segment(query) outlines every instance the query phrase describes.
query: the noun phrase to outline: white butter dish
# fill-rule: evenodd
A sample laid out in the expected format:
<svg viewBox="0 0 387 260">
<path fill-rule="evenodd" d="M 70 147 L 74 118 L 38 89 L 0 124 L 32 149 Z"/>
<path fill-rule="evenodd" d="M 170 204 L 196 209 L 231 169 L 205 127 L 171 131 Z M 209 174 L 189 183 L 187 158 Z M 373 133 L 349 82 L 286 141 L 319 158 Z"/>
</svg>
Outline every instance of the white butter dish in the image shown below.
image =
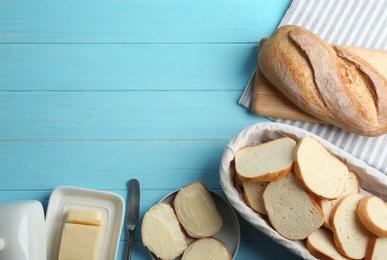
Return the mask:
<svg viewBox="0 0 387 260">
<path fill-rule="evenodd" d="M 16 201 L 0 203 L 0 259 L 36 260 L 46 259 L 46 241 L 45 228 L 44 211 L 42 205 L 39 201 L 31 200 L 27 200 L 23 201 Z"/>
<path fill-rule="evenodd" d="M 101 227 L 101 235 L 100 248 L 98 252 L 97 259 L 102 260 L 114 260 L 116 259 L 125 212 L 125 204 L 123 198 L 117 194 L 109 192 L 75 187 L 67 186 L 58 186 L 52 193 L 49 200 L 46 217 L 47 256 L 47 259 L 57 259 L 58 257 L 63 227 L 66 221 L 68 211 L 73 208 L 79 209 L 96 210 L 102 212 L 103 221 Z"/>
</svg>

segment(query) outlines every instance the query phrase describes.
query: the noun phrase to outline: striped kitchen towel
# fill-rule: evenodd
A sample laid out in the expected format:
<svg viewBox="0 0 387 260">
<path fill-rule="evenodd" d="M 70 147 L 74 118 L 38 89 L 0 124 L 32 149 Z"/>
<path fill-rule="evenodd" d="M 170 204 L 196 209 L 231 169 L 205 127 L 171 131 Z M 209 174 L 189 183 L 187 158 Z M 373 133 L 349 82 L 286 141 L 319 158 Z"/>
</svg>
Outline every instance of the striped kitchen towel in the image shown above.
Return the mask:
<svg viewBox="0 0 387 260">
<path fill-rule="evenodd" d="M 279 26 L 290 24 L 299 25 L 313 32 L 328 42 L 333 44 L 353 46 L 378 49 L 387 49 L 387 0 L 294 0 L 286 13 Z M 367 137 L 347 132 L 336 127 L 306 122 L 271 118 L 271 120 L 295 126 L 313 133 L 321 137 L 353 155 L 358 158 L 365 161 L 369 165 L 376 168 L 387 175 L 387 135 L 376 137 Z M 254 83 L 254 75 L 253 75 L 241 97 L 239 103 L 247 108 L 251 108 Z"/>
</svg>

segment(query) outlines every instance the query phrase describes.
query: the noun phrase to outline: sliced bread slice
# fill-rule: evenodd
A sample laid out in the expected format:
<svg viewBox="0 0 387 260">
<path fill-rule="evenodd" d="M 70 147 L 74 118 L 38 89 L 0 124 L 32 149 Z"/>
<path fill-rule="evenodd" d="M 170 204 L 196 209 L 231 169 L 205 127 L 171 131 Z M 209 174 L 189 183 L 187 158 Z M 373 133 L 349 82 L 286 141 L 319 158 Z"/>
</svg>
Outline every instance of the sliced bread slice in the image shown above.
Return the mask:
<svg viewBox="0 0 387 260">
<path fill-rule="evenodd" d="M 324 214 L 325 221 L 324 222 L 324 226 L 328 228 L 331 228 L 330 221 L 330 216 L 333 208 L 339 200 L 341 198 L 347 195 L 352 194 L 359 193 L 360 191 L 360 186 L 358 177 L 355 173 L 351 172 L 349 172 L 349 176 L 347 181 L 345 184 L 343 192 L 338 199 L 331 200 L 323 199 L 316 199 L 317 202 L 321 208 Z"/>
<path fill-rule="evenodd" d="M 255 211 L 264 215 L 268 215 L 264 205 L 263 197 L 263 193 L 266 187 L 269 183 L 270 182 L 245 182 L 241 185 L 243 185 L 243 197 L 247 205 Z"/>
<path fill-rule="evenodd" d="M 270 223 L 277 232 L 284 237 L 291 240 L 302 240 L 308 237 L 313 231 L 322 226 L 324 221 L 323 214 L 321 210 L 309 194 L 300 187 L 293 173 L 292 172 L 287 175 L 279 179 L 268 184 L 263 194 L 264 203 Z"/>
<path fill-rule="evenodd" d="M 350 258 L 355 259 L 361 259 L 365 257 L 366 250 L 370 239 L 373 235 L 364 226 L 361 222 L 356 212 L 360 200 L 364 198 L 363 194 L 360 193 L 348 195 L 340 200 L 333 209 L 331 215 L 331 225 L 334 235 L 334 239 L 336 246 L 341 253 Z"/>
<path fill-rule="evenodd" d="M 318 140 L 311 136 L 308 136 L 299 141 L 295 150 L 294 157 L 294 170 L 301 185 L 308 191 L 320 198 L 331 199 L 336 199 L 342 194 L 345 184 L 348 178 L 348 167 L 340 160 L 329 152 Z"/>
<path fill-rule="evenodd" d="M 149 209 L 144 215 L 141 227 L 141 234 L 143 245 L 149 249 L 153 254 L 162 259 L 174 259 L 183 253 L 188 247 L 186 238 L 182 230 L 172 207 L 167 203 L 158 203 Z"/>
<path fill-rule="evenodd" d="M 221 228 L 223 224 L 222 216 L 213 198 L 211 193 L 207 188 L 204 183 L 199 180 L 184 187 L 178 191 L 174 200 L 174 208 L 179 221 L 189 236 L 196 238 L 208 237 L 217 233 Z"/>
<path fill-rule="evenodd" d="M 370 239 L 367 249 L 366 253 L 365 260 L 381 260 L 386 259 L 387 255 L 387 238 L 377 237 L 379 236 L 375 236 Z"/>
<path fill-rule="evenodd" d="M 235 168 L 239 178 L 243 181 L 249 181 L 256 182 L 254 181 L 266 182 L 275 180 L 281 178 L 292 170 L 293 164 L 293 155 L 296 142 L 292 139 L 288 137 L 283 137 L 263 143 L 242 148 L 235 153 Z"/>
<path fill-rule="evenodd" d="M 319 259 L 332 260 L 346 260 L 350 259 L 341 254 L 337 249 L 335 245 L 332 232 L 324 228 L 319 228 L 309 235 L 306 241 L 306 246 L 310 253 L 314 256 Z"/>
<path fill-rule="evenodd" d="M 375 196 L 369 196 L 364 198 L 360 201 L 357 209 L 357 213 L 361 221 L 366 228 L 370 231 L 376 235 L 380 237 L 387 237 L 387 203 L 380 198 Z"/>
<path fill-rule="evenodd" d="M 232 256 L 228 248 L 223 242 L 216 238 L 203 238 L 196 240 L 192 243 L 189 246 L 182 256 L 182 260 L 195 260 L 202 259 L 231 260 Z"/>
</svg>

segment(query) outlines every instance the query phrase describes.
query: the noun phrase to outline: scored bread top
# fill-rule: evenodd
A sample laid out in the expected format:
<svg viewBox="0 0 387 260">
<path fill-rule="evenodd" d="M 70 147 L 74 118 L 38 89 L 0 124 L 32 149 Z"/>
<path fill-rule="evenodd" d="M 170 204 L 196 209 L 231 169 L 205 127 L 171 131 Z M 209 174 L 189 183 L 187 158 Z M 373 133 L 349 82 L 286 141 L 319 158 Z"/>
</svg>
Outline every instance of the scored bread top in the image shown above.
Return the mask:
<svg viewBox="0 0 387 260">
<path fill-rule="evenodd" d="M 143 218 L 141 229 L 142 244 L 158 257 L 162 259 L 173 259 L 182 254 L 187 249 L 187 240 L 182 230 L 172 207 L 167 203 L 162 202 L 155 205 L 146 212 Z"/>
<path fill-rule="evenodd" d="M 289 174 L 275 181 L 269 183 L 264 191 L 263 196 L 265 206 L 269 220 L 272 225 L 277 232 L 284 237 L 291 240 L 301 240 L 307 238 L 313 231 L 322 226 L 324 221 L 323 214 L 321 210 L 309 194 L 300 187 L 294 175 L 291 171 Z"/>
<path fill-rule="evenodd" d="M 372 235 L 364 226 L 361 222 L 356 212 L 358 206 L 360 201 L 365 195 L 358 193 L 345 196 L 339 201 L 333 209 L 331 215 L 331 224 L 335 243 L 339 251 L 347 257 L 355 259 L 360 259 L 364 258 L 369 241 Z"/>
<path fill-rule="evenodd" d="M 235 153 L 235 166 L 239 179 L 243 181 L 259 181 L 263 182 L 276 180 L 282 177 L 291 171 L 293 166 L 293 155 L 296 142 L 292 139 L 288 137 L 283 137 L 263 143 L 242 148 Z"/>
<path fill-rule="evenodd" d="M 210 192 L 202 181 L 197 181 L 186 186 L 179 190 L 174 200 L 174 208 L 179 221 L 189 236 L 199 238 L 211 236 L 217 233 L 221 228 L 223 224 L 222 216 Z"/>
<path fill-rule="evenodd" d="M 295 150 L 294 157 L 294 169 L 297 178 L 302 186 L 308 191 L 320 198 L 331 199 L 337 199 L 342 193 L 349 174 L 348 167 L 340 160 L 329 152 L 318 140 L 311 136 L 308 136 L 299 141 Z"/>
<path fill-rule="evenodd" d="M 212 238 L 202 238 L 197 240 L 190 244 L 190 245 L 184 253 L 181 260 L 196 260 L 200 259 L 217 260 L 231 260 L 232 256 L 226 245 L 218 239 L 210 237 Z"/>
<path fill-rule="evenodd" d="M 381 198 L 374 196 L 369 196 L 364 198 L 360 201 L 357 209 L 357 213 L 361 221 L 366 228 L 374 234 L 381 237 L 387 237 L 387 204 Z"/>
</svg>

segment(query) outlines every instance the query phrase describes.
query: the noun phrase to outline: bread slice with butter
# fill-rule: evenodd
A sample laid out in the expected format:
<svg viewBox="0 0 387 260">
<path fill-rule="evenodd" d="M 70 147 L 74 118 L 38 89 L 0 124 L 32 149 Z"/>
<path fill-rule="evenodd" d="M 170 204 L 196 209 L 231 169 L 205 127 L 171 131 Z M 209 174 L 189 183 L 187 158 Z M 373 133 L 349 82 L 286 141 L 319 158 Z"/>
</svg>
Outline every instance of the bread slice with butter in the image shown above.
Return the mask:
<svg viewBox="0 0 387 260">
<path fill-rule="evenodd" d="M 231 260 L 232 256 L 228 248 L 223 242 L 216 238 L 210 237 L 212 238 L 203 238 L 193 241 L 189 246 L 182 256 L 182 260 L 196 260 L 200 259 L 217 260 Z"/>
<path fill-rule="evenodd" d="M 235 154 L 235 167 L 238 178 L 242 181 L 254 182 L 257 181 L 264 182 L 273 181 L 282 177 L 289 173 L 292 169 L 293 165 L 293 155 L 296 144 L 296 141 L 288 137 L 283 137 L 263 143 L 252 145 L 239 149 Z"/>
<path fill-rule="evenodd" d="M 170 204 L 162 202 L 151 207 L 144 215 L 141 227 L 141 234 L 143 245 L 149 249 L 153 254 L 162 259 L 174 259 L 183 253 L 187 248 L 187 240 L 183 232 L 173 209 Z"/>
<path fill-rule="evenodd" d="M 196 238 L 208 237 L 216 234 L 221 228 L 223 224 L 223 218 L 213 198 L 211 193 L 207 188 L 204 183 L 200 181 L 196 181 L 180 189 L 177 193 L 173 203 L 175 211 L 179 221 L 189 236 Z"/>
</svg>

